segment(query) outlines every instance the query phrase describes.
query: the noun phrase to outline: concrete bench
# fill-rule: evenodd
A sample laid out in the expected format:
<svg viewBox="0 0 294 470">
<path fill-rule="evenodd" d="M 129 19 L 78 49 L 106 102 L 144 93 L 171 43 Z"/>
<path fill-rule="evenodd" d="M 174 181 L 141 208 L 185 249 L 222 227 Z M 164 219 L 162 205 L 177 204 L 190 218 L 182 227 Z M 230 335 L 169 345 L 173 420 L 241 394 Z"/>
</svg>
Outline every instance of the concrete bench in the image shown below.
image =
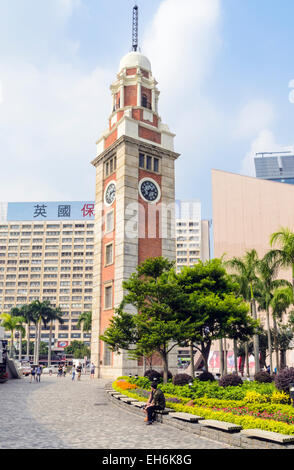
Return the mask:
<svg viewBox="0 0 294 470">
<path fill-rule="evenodd" d="M 168 415 L 170 413 L 174 413 L 175 411 L 175 410 L 170 408 L 166 408 L 163 410 L 156 410 L 155 413 L 161 415 Z"/>
<path fill-rule="evenodd" d="M 205 418 L 188 413 L 180 412 L 175 412 L 170 416 L 175 419 L 189 422 L 193 423 L 197 423 L 199 420 L 203 420 Z"/>
<path fill-rule="evenodd" d="M 266 431 L 259 429 L 245 429 L 241 431 L 241 434 L 250 437 L 263 439 L 265 440 L 277 442 L 283 444 L 291 442 L 294 442 L 294 435 L 287 435 L 281 434 L 274 432 Z"/>
<path fill-rule="evenodd" d="M 120 401 L 122 401 L 128 404 L 131 404 L 132 402 L 136 402 L 138 401 L 132 398 L 127 397 L 125 398 L 119 397 Z"/>
<path fill-rule="evenodd" d="M 142 402 L 136 401 L 138 402 L 133 402 L 132 405 L 136 406 L 134 407 L 143 408 L 146 404 L 146 402 Z"/>
<path fill-rule="evenodd" d="M 210 427 L 226 431 L 231 432 L 236 432 L 242 430 L 242 426 L 232 423 L 214 420 L 204 420 L 200 422 L 201 426 Z"/>
</svg>

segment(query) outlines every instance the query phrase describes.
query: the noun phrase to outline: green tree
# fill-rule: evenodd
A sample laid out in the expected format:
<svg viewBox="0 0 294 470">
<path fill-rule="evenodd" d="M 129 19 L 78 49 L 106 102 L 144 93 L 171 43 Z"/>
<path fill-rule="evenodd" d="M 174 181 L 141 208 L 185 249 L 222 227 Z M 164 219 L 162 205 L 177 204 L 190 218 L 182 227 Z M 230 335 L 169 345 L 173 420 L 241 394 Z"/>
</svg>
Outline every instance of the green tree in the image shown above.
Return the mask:
<svg viewBox="0 0 294 470">
<path fill-rule="evenodd" d="M 270 367 L 271 374 L 273 372 L 272 351 L 272 347 L 270 323 L 270 315 L 271 303 L 275 290 L 281 287 L 286 287 L 291 285 L 288 281 L 281 279 L 277 279 L 277 276 L 280 264 L 280 261 L 276 252 L 270 251 L 259 261 L 257 271 L 258 269 L 259 279 L 256 290 L 256 296 L 259 306 L 259 310 L 266 311 L 266 317 L 268 340 Z"/>
<path fill-rule="evenodd" d="M 53 322 L 58 321 L 60 325 L 64 323 L 63 318 L 62 318 L 64 314 L 60 308 L 58 307 L 54 308 L 50 305 L 49 305 L 47 310 L 46 311 L 46 319 L 45 323 L 46 325 L 50 325 L 49 333 L 48 354 L 48 366 L 52 365 L 51 364 L 52 343 L 52 338 L 53 326 Z"/>
<path fill-rule="evenodd" d="M 252 336 L 258 324 L 248 313 L 249 307 L 237 293 L 238 284 L 234 283 L 231 276 L 226 272 L 221 259 L 213 259 L 205 263 L 199 262 L 195 266 L 183 268 L 180 273 L 176 275 L 177 283 L 180 287 L 183 293 L 189 297 L 187 301 L 182 302 L 180 312 L 180 318 L 184 318 L 189 316 L 190 332 L 189 341 L 193 342 L 195 348 L 199 350 L 203 358 L 206 370 L 208 370 L 208 359 L 212 342 L 223 338 L 236 339 L 243 339 Z"/>
<path fill-rule="evenodd" d="M 291 268 L 292 276 L 292 287 L 294 293 L 294 233 L 288 228 L 281 228 L 280 230 L 271 235 L 270 239 L 270 243 L 272 247 L 277 244 L 281 247 L 278 249 L 272 250 L 281 267 L 287 268 Z"/>
<path fill-rule="evenodd" d="M 10 313 L 12 317 L 17 317 L 20 319 L 22 319 L 19 323 L 22 327 L 24 322 L 25 324 L 26 322 L 26 307 L 25 305 L 21 307 L 15 307 L 10 310 Z M 19 349 L 18 347 L 19 355 L 19 361 L 21 361 L 22 357 L 22 340 L 24 329 L 22 328 L 18 330 L 19 332 Z"/>
<path fill-rule="evenodd" d="M 278 341 L 279 337 L 278 322 L 282 322 L 283 316 L 287 311 L 291 304 L 293 304 L 293 291 L 291 286 L 286 288 L 281 288 L 277 289 L 273 292 L 273 296 L 270 303 L 271 304 L 273 320 L 274 351 L 275 350 L 277 370 L 279 372 L 280 368 L 279 357 L 279 350 Z"/>
<path fill-rule="evenodd" d="M 73 355 L 75 359 L 83 359 L 86 355 L 89 359 L 90 355 L 90 349 L 81 341 L 76 340 L 72 341 L 70 345 L 65 348 L 64 351 L 66 354 Z"/>
<path fill-rule="evenodd" d="M 13 357 L 14 341 L 14 334 L 16 330 L 22 332 L 23 336 L 25 333 L 25 331 L 22 325 L 24 321 L 24 318 L 19 316 L 11 316 L 13 315 L 7 313 L 3 313 L 3 314 L 0 315 L 1 320 L 2 318 L 1 326 L 5 328 L 5 330 L 10 331 L 11 335 L 10 350 L 10 357 Z"/>
<path fill-rule="evenodd" d="M 77 327 L 80 329 L 82 325 L 83 331 L 84 332 L 89 332 L 91 331 L 92 323 L 92 312 L 90 311 L 86 311 L 88 312 L 83 312 L 79 317 L 77 324 Z"/>
<path fill-rule="evenodd" d="M 130 358 L 136 359 L 143 356 L 147 357 L 156 352 L 160 355 L 163 364 L 164 382 L 168 381 L 168 355 L 173 348 L 187 339 L 189 335 L 189 319 L 181 320 L 178 314 L 181 307 L 181 302 L 185 302 L 185 297 L 173 274 L 173 263 L 162 257 L 148 259 L 138 266 L 136 272 L 132 274 L 128 281 L 123 283 L 123 287 L 127 292 L 120 306 L 111 320 L 109 326 L 100 338 L 108 345 L 111 350 L 120 354 L 122 350 L 127 350 Z M 126 311 L 130 306 L 134 312 Z"/>
<path fill-rule="evenodd" d="M 32 315 L 32 319 L 36 326 L 35 343 L 34 360 L 34 364 L 39 364 L 40 345 L 41 339 L 41 332 L 42 322 L 46 328 L 49 322 L 50 314 L 52 312 L 52 308 L 49 301 L 43 301 L 35 300 L 30 304 L 30 308 Z"/>
<path fill-rule="evenodd" d="M 257 273 L 257 269 L 259 260 L 257 252 L 255 249 L 246 252 L 244 257 L 242 258 L 235 257 L 225 263 L 228 267 L 233 269 L 236 273 L 232 275 L 233 280 L 237 282 L 239 286 L 239 293 L 243 298 L 245 302 L 250 302 L 251 313 L 253 318 L 257 321 L 257 312 L 255 294 L 256 284 L 258 280 Z M 260 370 L 259 353 L 259 339 L 257 334 L 255 333 L 253 337 L 255 362 L 255 374 Z"/>
</svg>

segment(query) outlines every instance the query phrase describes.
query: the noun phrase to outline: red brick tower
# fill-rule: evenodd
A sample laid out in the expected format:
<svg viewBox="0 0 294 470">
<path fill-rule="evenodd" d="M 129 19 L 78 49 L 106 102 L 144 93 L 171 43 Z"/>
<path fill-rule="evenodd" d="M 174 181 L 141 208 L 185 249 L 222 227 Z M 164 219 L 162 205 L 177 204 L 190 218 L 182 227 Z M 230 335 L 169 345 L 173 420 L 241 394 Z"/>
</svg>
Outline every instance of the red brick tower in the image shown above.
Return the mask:
<svg viewBox="0 0 294 470">
<path fill-rule="evenodd" d="M 174 163 L 180 154 L 175 153 L 173 144 L 174 136 L 169 130 L 168 126 L 162 123 L 158 113 L 158 103 L 159 93 L 156 80 L 152 75 L 150 62 L 143 54 L 134 50 L 121 59 L 117 80 L 111 85 L 113 104 L 108 127 L 97 142 L 97 156 L 92 163 L 96 169 L 96 215 L 94 273 L 94 287 L 91 359 L 95 363 L 97 372 L 102 377 L 141 373 L 137 362 L 129 360 L 125 351 L 120 355 L 114 355 L 98 338 L 104 331 L 114 313 L 114 308 L 118 306 L 123 296 L 122 281 L 127 279 L 140 263 L 149 257 L 162 256 L 175 259 L 174 216 L 175 186 Z M 169 364 L 172 369 L 175 357 L 173 357 Z"/>
</svg>

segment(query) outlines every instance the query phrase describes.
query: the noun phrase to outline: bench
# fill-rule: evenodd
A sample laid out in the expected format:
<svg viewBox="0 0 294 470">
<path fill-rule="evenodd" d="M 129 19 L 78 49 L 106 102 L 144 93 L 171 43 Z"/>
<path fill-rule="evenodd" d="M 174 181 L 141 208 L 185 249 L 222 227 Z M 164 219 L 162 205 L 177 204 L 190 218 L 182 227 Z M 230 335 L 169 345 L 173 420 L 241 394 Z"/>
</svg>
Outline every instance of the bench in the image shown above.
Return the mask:
<svg viewBox="0 0 294 470">
<path fill-rule="evenodd" d="M 121 400 L 119 401 L 122 401 L 128 404 L 130 404 L 134 402 L 136 402 L 138 401 L 132 398 L 127 397 L 125 398 L 120 398 L 122 397 L 118 398 Z"/>
<path fill-rule="evenodd" d="M 241 434 L 246 436 L 249 437 L 253 437 L 276 442 L 283 444 L 287 443 L 292 442 L 294 441 L 294 435 L 287 435 L 276 433 L 277 432 L 264 431 L 260 429 L 245 429 L 241 431 Z"/>
<path fill-rule="evenodd" d="M 231 432 L 236 432 L 242 430 L 242 426 L 232 423 L 214 420 L 202 420 L 200 424 L 202 425 L 200 426 L 210 427 L 226 431 Z"/>
<path fill-rule="evenodd" d="M 143 408 L 146 404 L 146 402 L 142 402 L 136 401 L 138 402 L 133 402 L 132 405 L 136 406 L 134 407 Z"/>
<path fill-rule="evenodd" d="M 174 412 L 171 416 L 176 419 L 193 423 L 197 423 L 199 420 L 203 420 L 205 418 L 188 413 L 180 412 Z"/>
</svg>

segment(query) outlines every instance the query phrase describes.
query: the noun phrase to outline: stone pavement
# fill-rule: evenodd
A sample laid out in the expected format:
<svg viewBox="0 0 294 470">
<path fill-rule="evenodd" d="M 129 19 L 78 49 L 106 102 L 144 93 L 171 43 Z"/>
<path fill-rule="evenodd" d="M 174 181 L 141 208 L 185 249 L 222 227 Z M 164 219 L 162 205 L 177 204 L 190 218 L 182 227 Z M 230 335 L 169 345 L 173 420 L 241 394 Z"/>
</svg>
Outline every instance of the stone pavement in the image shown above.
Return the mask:
<svg viewBox="0 0 294 470">
<path fill-rule="evenodd" d="M 199 437 L 163 424 L 156 423 L 152 426 L 145 426 L 143 412 L 141 417 L 112 405 L 106 398 L 104 388 L 106 381 L 102 380 L 92 380 L 87 376 L 82 376 L 81 382 L 72 382 L 70 377 L 60 378 L 53 376 L 42 375 L 41 383 L 31 382 L 29 378 L 9 381 L 0 385 L 1 409 L 1 420 L 0 449 L 233 449 L 224 444 Z"/>
</svg>

